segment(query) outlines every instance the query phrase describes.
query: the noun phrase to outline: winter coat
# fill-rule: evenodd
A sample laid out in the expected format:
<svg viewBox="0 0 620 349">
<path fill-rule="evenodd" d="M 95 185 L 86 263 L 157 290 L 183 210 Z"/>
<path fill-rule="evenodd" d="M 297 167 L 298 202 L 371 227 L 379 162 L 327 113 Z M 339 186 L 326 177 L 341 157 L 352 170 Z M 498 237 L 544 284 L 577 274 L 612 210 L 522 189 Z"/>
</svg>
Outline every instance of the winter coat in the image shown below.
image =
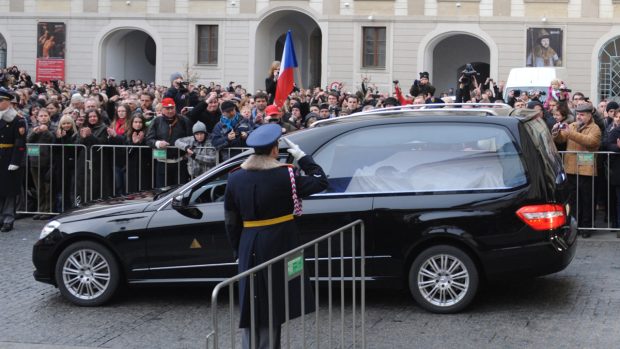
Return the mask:
<svg viewBox="0 0 620 349">
<path fill-rule="evenodd" d="M 215 165 L 217 160 L 217 151 L 212 147 L 211 143 L 208 139 L 201 143 L 197 142 L 193 136 L 183 137 L 175 141 L 175 147 L 185 151 L 192 148 L 193 155 L 188 157 L 188 173 L 193 178 L 198 176 L 207 171 Z"/>
<path fill-rule="evenodd" d="M 588 176 L 597 176 L 596 165 L 596 155 L 591 157 L 587 154 L 582 154 L 570 153 L 575 151 L 588 152 L 593 152 L 598 151 L 601 143 L 601 130 L 593 120 L 591 122 L 580 127 L 578 122 L 574 122 L 568 126 L 568 130 L 564 130 L 559 132 L 553 137 L 555 142 L 560 144 L 565 143 L 567 144 L 566 150 L 567 152 L 564 157 L 564 167 L 567 174 L 576 174 Z"/>
<path fill-rule="evenodd" d="M 608 151 L 614 152 L 617 154 L 609 154 L 609 168 L 610 172 L 609 177 L 610 184 L 614 186 L 620 186 L 620 149 L 617 144 L 617 141 L 620 137 L 620 127 L 614 127 L 616 128 L 611 128 L 604 144 L 605 150 Z"/>
<path fill-rule="evenodd" d="M 146 136 L 146 144 L 151 148 L 156 149 L 156 142 L 161 140 L 166 141 L 169 145 L 167 152 L 167 159 L 177 159 L 181 156 L 178 150 L 173 148 L 174 144 L 177 139 L 192 135 L 192 126 L 190 120 L 183 116 L 178 115 L 171 121 L 164 117 L 156 117 L 150 127 Z"/>
<path fill-rule="evenodd" d="M 238 256 L 240 273 L 291 250 L 299 245 L 298 230 L 292 215 L 294 204 L 292 199 L 289 166 L 267 156 L 252 155 L 236 170 L 229 174 L 224 203 L 226 228 L 233 250 Z M 310 156 L 305 156 L 297 162 L 307 176 L 295 176 L 297 194 L 302 198 L 322 191 L 328 186 L 327 178 L 320 166 L 316 164 Z M 269 321 L 267 270 L 257 273 L 255 288 L 256 324 L 260 327 L 268 327 Z M 272 276 L 273 308 L 273 319 L 275 326 L 285 322 L 284 285 L 284 274 L 275 272 Z M 240 328 L 250 328 L 250 291 L 246 279 L 241 279 L 239 287 L 239 300 L 241 315 Z M 289 315 L 291 319 L 301 315 L 300 278 L 289 281 Z M 291 215 L 291 219 L 280 223 L 253 227 L 244 227 L 243 221 L 255 221 L 281 217 Z M 306 278 L 304 285 L 305 294 L 304 301 L 306 314 L 314 310 L 312 287 Z M 281 261 L 273 266 L 273 270 L 283 270 L 283 265 Z"/>
<path fill-rule="evenodd" d="M 39 147 L 39 157 L 29 157 L 29 164 L 31 168 L 35 168 L 39 167 L 44 168 L 50 168 L 52 164 L 51 163 L 51 159 L 52 147 L 43 145 Z M 27 139 L 27 143 L 34 144 L 51 144 L 55 143 L 55 137 L 54 133 L 50 129 L 51 125 L 48 124 L 48 130 L 44 132 L 34 132 L 35 128 L 31 129 L 28 135 Z"/>
</svg>

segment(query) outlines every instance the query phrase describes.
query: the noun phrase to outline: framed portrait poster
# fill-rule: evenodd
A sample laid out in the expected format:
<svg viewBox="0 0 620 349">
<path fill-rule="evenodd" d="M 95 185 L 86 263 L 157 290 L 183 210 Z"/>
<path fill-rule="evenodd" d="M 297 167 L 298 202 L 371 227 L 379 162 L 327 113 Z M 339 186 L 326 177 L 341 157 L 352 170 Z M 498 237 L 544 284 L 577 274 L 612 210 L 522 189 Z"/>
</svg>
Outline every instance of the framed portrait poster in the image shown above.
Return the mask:
<svg viewBox="0 0 620 349">
<path fill-rule="evenodd" d="M 546 28 L 527 28 L 526 51 L 526 66 L 531 67 L 563 67 L 563 28 Z"/>
</svg>

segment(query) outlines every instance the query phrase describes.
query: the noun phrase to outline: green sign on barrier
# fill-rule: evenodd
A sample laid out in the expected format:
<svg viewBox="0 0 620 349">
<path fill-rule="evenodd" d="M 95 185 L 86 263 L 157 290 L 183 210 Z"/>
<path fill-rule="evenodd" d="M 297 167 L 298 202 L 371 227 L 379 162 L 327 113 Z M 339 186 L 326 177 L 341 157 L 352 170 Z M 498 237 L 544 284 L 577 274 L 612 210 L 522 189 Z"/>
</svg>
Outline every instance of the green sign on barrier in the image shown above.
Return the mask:
<svg viewBox="0 0 620 349">
<path fill-rule="evenodd" d="M 165 149 L 154 149 L 152 152 L 153 158 L 156 159 L 166 159 L 166 154 L 167 154 Z"/>
<path fill-rule="evenodd" d="M 28 145 L 27 148 L 27 155 L 30 157 L 38 157 L 40 154 L 40 147 L 37 145 Z"/>
<path fill-rule="evenodd" d="M 299 254 L 294 256 L 287 258 L 287 274 L 289 279 L 296 277 L 302 273 L 304 263 L 303 254 Z"/>
</svg>

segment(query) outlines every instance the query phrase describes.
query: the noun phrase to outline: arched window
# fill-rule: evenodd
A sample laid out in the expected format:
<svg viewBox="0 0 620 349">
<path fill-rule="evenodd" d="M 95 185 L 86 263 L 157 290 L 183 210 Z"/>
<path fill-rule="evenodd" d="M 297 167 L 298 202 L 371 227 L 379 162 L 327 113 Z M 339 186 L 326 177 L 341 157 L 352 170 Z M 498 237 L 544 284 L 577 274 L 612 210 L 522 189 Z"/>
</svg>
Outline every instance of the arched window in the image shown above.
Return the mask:
<svg viewBox="0 0 620 349">
<path fill-rule="evenodd" d="M 620 98 L 620 37 L 616 37 L 605 44 L 599 52 L 599 74 L 598 78 L 599 82 L 598 87 L 598 91 L 599 99 L 616 99 Z"/>
<path fill-rule="evenodd" d="M 0 33 L 0 69 L 6 68 L 7 62 L 7 44 L 3 36 Z"/>
</svg>

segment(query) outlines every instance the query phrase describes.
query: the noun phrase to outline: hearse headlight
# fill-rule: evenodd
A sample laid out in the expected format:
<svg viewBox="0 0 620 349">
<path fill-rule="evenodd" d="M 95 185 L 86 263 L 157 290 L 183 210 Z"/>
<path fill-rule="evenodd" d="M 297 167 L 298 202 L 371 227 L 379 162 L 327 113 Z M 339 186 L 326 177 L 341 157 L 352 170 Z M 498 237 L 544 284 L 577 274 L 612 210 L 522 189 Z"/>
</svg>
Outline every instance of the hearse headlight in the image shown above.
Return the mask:
<svg viewBox="0 0 620 349">
<path fill-rule="evenodd" d="M 43 228 L 40 234 L 40 235 L 39 239 L 43 239 L 46 237 L 61 225 L 62 224 L 58 221 L 54 220 L 49 222 L 43 227 Z"/>
</svg>

